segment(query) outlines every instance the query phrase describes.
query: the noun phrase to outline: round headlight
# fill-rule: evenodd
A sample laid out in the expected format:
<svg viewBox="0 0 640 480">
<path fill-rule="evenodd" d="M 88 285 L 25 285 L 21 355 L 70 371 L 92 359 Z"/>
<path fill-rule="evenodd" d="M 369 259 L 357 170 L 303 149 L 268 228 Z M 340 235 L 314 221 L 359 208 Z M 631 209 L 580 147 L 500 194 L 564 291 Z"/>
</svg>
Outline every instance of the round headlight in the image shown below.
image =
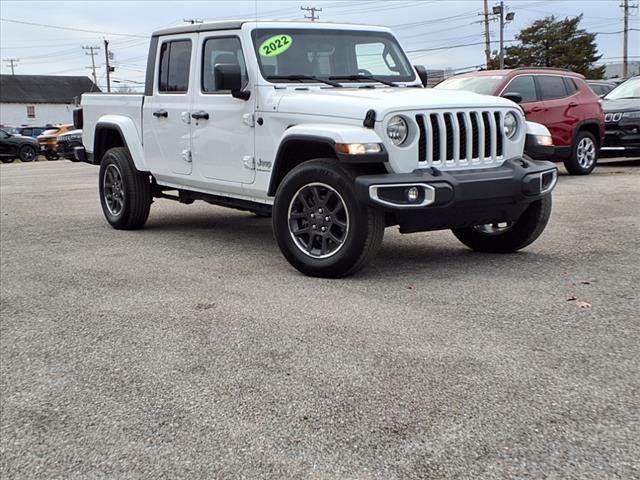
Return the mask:
<svg viewBox="0 0 640 480">
<path fill-rule="evenodd" d="M 398 116 L 393 116 L 390 120 L 387 125 L 387 134 L 389 138 L 390 138 L 394 145 L 401 145 L 407 139 L 408 133 L 408 126 L 406 121 L 402 117 Z"/>
<path fill-rule="evenodd" d="M 512 139 L 516 135 L 518 128 L 518 120 L 516 116 L 512 112 L 508 112 L 505 116 L 504 121 L 504 132 L 508 139 Z"/>
</svg>

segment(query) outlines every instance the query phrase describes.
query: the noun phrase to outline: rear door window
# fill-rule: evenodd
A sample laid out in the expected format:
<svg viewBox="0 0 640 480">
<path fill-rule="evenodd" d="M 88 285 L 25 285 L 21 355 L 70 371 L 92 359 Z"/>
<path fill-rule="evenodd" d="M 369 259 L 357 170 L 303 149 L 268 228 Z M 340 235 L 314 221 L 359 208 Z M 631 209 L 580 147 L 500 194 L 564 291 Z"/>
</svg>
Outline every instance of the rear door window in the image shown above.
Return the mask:
<svg viewBox="0 0 640 480">
<path fill-rule="evenodd" d="M 567 95 L 572 95 L 578 91 L 578 87 L 573 79 L 568 77 L 564 77 L 565 86 L 567 91 Z M 602 88 L 599 84 L 598 87 Z"/>
<path fill-rule="evenodd" d="M 522 98 L 522 102 L 533 102 L 538 100 L 536 92 L 535 82 L 532 75 L 521 75 L 514 78 L 508 85 L 503 92 L 503 94 L 508 93 L 518 93 Z"/>
<path fill-rule="evenodd" d="M 563 77 L 559 76 L 545 75 L 538 75 L 537 80 L 540 93 L 542 100 L 549 100 L 561 98 L 568 96 L 568 94 Z"/>
<path fill-rule="evenodd" d="M 191 40 L 177 40 L 175 41 L 169 41 L 162 44 L 160 54 L 158 91 L 165 93 L 186 93 L 188 89 L 191 58 Z"/>
</svg>

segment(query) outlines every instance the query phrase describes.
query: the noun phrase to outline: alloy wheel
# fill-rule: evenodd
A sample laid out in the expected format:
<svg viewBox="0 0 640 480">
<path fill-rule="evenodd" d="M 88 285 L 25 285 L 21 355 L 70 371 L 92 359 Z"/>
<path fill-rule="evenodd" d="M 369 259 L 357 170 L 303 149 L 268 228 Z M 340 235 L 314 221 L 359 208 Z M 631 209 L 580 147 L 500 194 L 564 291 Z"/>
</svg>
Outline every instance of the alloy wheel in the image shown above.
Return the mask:
<svg viewBox="0 0 640 480">
<path fill-rule="evenodd" d="M 124 191 L 121 172 L 115 164 L 111 164 L 106 167 L 103 183 L 104 198 L 108 209 L 111 214 L 115 216 L 120 214 L 124 205 Z"/>
<path fill-rule="evenodd" d="M 580 140 L 577 147 L 577 159 L 580 166 L 584 169 L 588 169 L 592 166 L 596 159 L 596 147 L 592 139 L 588 137 L 585 137 Z"/>
<path fill-rule="evenodd" d="M 295 245 L 305 254 L 313 258 L 321 259 L 333 256 L 342 248 L 347 238 L 349 230 L 349 213 L 342 197 L 334 188 L 323 183 L 310 183 L 299 189 L 293 197 L 289 205 L 288 216 L 289 231 Z"/>
</svg>

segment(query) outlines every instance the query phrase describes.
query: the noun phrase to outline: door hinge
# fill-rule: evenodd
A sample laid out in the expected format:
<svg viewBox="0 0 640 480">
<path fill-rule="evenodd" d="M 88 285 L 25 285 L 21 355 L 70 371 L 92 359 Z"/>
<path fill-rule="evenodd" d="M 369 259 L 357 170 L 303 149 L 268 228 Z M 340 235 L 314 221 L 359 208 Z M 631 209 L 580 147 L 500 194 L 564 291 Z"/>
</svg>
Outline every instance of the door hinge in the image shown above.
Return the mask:
<svg viewBox="0 0 640 480">
<path fill-rule="evenodd" d="M 183 150 L 182 153 L 182 158 L 185 162 L 190 163 L 192 162 L 192 155 L 190 150 Z"/>
<path fill-rule="evenodd" d="M 256 166 L 254 157 L 250 156 L 244 156 L 243 158 L 243 162 L 244 168 L 251 170 L 255 170 Z"/>
<path fill-rule="evenodd" d="M 253 114 L 249 113 L 245 114 L 243 114 L 243 122 L 247 125 L 251 127 L 253 127 L 255 124 L 255 119 Z"/>
</svg>

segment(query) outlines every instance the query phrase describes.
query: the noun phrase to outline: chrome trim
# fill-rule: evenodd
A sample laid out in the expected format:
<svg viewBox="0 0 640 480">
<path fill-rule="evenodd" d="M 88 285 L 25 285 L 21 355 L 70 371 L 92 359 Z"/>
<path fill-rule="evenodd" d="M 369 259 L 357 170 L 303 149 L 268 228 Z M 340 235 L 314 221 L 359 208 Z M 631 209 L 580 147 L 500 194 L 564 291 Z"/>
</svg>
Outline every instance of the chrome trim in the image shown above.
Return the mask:
<svg viewBox="0 0 640 480">
<path fill-rule="evenodd" d="M 435 202 L 435 188 L 429 184 L 423 183 L 398 183 L 396 184 L 382 184 L 369 186 L 369 195 L 372 200 L 383 205 L 399 208 L 414 208 L 427 206 Z M 424 200 L 418 204 L 399 204 L 380 199 L 378 195 L 378 190 L 382 188 L 391 188 L 394 187 L 420 187 L 424 189 Z"/>
</svg>

